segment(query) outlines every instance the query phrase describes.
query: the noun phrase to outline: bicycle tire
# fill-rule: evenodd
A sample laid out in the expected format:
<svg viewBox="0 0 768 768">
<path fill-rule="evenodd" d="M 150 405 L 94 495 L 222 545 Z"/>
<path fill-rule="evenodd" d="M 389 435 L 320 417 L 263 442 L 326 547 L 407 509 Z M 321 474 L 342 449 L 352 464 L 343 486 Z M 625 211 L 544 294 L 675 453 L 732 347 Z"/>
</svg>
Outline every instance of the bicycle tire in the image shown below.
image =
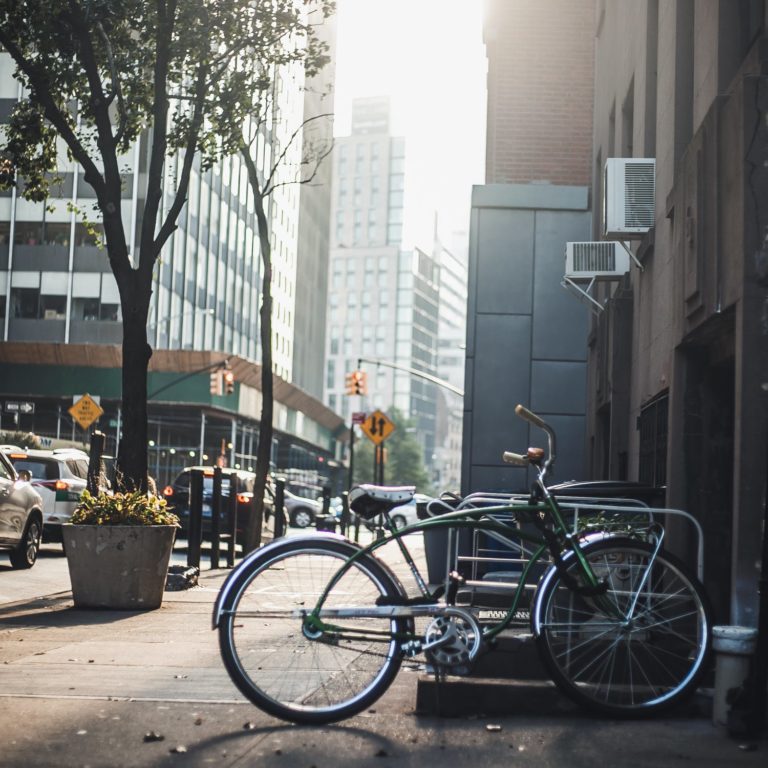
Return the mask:
<svg viewBox="0 0 768 768">
<path fill-rule="evenodd" d="M 385 632 L 390 639 L 380 643 L 323 637 L 312 639 L 303 632 L 302 619 L 292 614 L 296 608 L 312 609 L 333 575 L 358 547 L 346 541 L 319 540 L 315 543 L 304 540 L 300 542 L 287 542 L 254 559 L 233 592 L 233 597 L 219 625 L 219 644 L 225 666 L 238 689 L 259 708 L 281 719 L 302 724 L 330 723 L 349 717 L 365 709 L 385 692 L 396 675 L 401 663 L 400 643 L 392 634 L 409 629 L 408 619 L 360 617 L 343 619 L 344 625 Z M 403 590 L 389 570 L 371 555 L 357 561 L 334 587 L 323 604 L 327 607 L 375 606 L 377 598 L 403 597 Z"/>
<path fill-rule="evenodd" d="M 654 548 L 645 543 L 627 538 L 615 538 L 584 546 L 583 551 L 599 579 L 607 580 L 608 591 L 601 597 L 586 597 L 576 594 L 565 585 L 556 569 L 543 578 L 532 612 L 533 631 L 542 660 L 559 688 L 572 699 L 592 710 L 615 717 L 635 717 L 654 714 L 672 707 L 694 691 L 704 671 L 711 641 L 710 609 L 701 585 L 676 558 L 665 552 L 658 552 L 644 585 L 642 579 Z M 605 600 L 609 600 L 629 620 L 623 622 L 607 614 Z M 574 578 L 579 573 L 576 556 L 568 559 L 566 568 Z"/>
</svg>

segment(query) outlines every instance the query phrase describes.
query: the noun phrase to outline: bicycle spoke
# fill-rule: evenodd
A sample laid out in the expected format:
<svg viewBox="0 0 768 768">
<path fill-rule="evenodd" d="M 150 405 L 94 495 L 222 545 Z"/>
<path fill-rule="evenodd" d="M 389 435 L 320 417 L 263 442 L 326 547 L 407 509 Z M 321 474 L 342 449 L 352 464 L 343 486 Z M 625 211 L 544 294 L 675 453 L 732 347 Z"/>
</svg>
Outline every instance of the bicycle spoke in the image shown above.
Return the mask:
<svg viewBox="0 0 768 768">
<path fill-rule="evenodd" d="M 543 615 L 539 620 L 541 649 L 557 683 L 577 699 L 610 713 L 658 708 L 669 703 L 690 690 L 701 670 L 707 646 L 709 626 L 705 607 L 692 581 L 662 553 L 651 559 L 651 548 L 640 542 L 623 539 L 621 543 L 603 542 L 587 550 L 588 558 L 596 576 L 607 583 L 607 592 L 591 601 L 575 595 L 556 578 L 550 585 Z M 633 614 L 624 621 L 608 622 L 600 606 L 603 597 L 603 609 L 609 605 L 621 615 L 633 607 Z M 576 562 L 570 562 L 569 570 L 577 571 Z"/>
<path fill-rule="evenodd" d="M 375 699 L 391 680 L 400 662 L 399 646 L 395 638 L 404 620 L 366 611 L 382 597 L 396 597 L 397 589 L 374 561 L 362 560 L 346 570 L 326 596 L 323 606 L 329 609 L 351 609 L 340 627 L 305 627 L 305 617 L 314 611 L 322 594 L 349 555 L 350 544 L 322 542 L 316 546 L 302 542 L 284 545 L 284 553 L 265 563 L 241 589 L 222 639 L 222 650 L 233 678 L 243 692 L 266 710 L 293 721 L 329 722 L 364 707 L 367 699 Z"/>
</svg>

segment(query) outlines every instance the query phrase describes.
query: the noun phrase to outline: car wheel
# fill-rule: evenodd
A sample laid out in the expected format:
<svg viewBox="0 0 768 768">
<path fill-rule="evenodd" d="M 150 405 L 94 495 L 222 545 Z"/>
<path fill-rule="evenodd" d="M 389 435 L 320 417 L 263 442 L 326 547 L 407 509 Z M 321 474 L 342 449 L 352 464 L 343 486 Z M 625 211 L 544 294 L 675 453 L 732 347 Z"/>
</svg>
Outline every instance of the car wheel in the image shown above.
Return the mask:
<svg viewBox="0 0 768 768">
<path fill-rule="evenodd" d="M 399 529 L 406 526 L 407 522 L 404 516 L 398 514 L 391 517 L 391 520 L 395 528 Z"/>
<path fill-rule="evenodd" d="M 40 546 L 42 533 L 42 526 L 37 518 L 31 518 L 28 522 L 21 541 L 16 549 L 12 550 L 9 554 L 11 564 L 14 569 L 24 569 L 31 568 L 36 562 Z"/>
<path fill-rule="evenodd" d="M 311 525 L 313 518 L 312 514 L 307 510 L 302 508 L 297 510 L 293 514 L 293 525 L 300 528 L 305 528 Z"/>
</svg>

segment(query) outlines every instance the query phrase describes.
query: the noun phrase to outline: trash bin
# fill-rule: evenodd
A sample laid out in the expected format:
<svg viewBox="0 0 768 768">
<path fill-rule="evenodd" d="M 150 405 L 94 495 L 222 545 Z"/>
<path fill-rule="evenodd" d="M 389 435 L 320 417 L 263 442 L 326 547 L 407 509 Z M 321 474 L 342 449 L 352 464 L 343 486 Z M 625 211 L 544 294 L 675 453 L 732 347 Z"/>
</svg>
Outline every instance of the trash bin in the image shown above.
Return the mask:
<svg viewBox="0 0 768 768">
<path fill-rule="evenodd" d="M 713 626 L 713 649 L 716 655 L 715 684 L 713 699 L 713 725 L 728 727 L 732 698 L 749 676 L 751 659 L 756 649 L 757 629 L 739 626 Z"/>
<path fill-rule="evenodd" d="M 444 582 L 448 572 L 453 565 L 448 563 L 448 550 L 449 528 L 423 529 L 428 584 L 439 584 Z M 451 496 L 449 497 L 441 497 L 440 501 L 449 506 L 434 506 L 432 512 L 426 510 L 432 499 L 417 501 L 417 517 L 421 520 L 429 519 L 440 514 L 452 511 L 458 504 L 460 500 Z"/>
</svg>

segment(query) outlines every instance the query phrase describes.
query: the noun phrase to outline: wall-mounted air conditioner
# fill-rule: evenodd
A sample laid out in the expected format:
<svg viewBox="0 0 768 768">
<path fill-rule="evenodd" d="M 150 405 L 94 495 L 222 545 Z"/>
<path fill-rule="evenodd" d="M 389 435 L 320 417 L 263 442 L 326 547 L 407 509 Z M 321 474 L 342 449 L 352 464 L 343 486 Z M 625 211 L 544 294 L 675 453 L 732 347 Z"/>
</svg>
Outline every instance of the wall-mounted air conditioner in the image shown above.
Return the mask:
<svg viewBox="0 0 768 768">
<path fill-rule="evenodd" d="M 604 235 L 608 237 L 618 237 L 622 239 L 630 239 L 641 237 L 654 226 L 655 200 L 655 158 L 610 158 L 606 160 L 603 187 L 603 213 Z"/>
<path fill-rule="evenodd" d="M 621 243 L 614 241 L 599 241 L 595 242 L 566 242 L 565 277 L 572 280 L 617 279 L 628 272 L 630 267 L 630 255 L 628 251 Z"/>
<path fill-rule="evenodd" d="M 596 242 L 566 242 L 565 270 L 562 285 L 579 299 L 586 302 L 592 311 L 597 313 L 603 310 L 603 306 L 594 295 L 595 283 L 618 280 L 630 270 L 630 259 L 636 259 L 624 243 L 615 241 L 598 241 Z"/>
</svg>

